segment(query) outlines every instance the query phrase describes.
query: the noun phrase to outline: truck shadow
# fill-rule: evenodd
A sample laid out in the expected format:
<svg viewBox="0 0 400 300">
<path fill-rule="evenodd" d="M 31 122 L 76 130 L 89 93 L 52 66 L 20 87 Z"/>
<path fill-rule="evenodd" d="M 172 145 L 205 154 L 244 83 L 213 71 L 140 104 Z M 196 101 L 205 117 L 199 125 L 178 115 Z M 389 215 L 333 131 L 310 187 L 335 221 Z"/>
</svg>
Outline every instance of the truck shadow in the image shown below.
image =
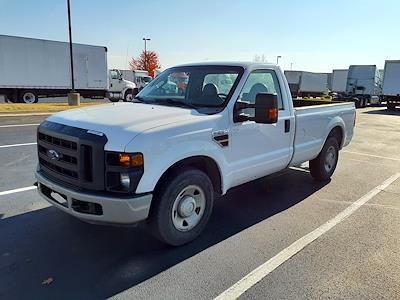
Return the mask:
<svg viewBox="0 0 400 300">
<path fill-rule="evenodd" d="M 395 110 L 389 110 L 385 108 L 384 109 L 378 110 L 374 110 L 363 112 L 363 114 L 368 114 L 385 115 L 395 115 L 400 116 L 400 108 L 396 108 Z"/>
<path fill-rule="evenodd" d="M 0 221 L 0 298 L 5 299 L 69 299 L 74 298 L 93 299 L 109 297 L 136 285 L 220 242 L 299 203 L 328 183 L 316 183 L 307 172 L 289 169 L 282 172 L 233 189 L 228 194 L 217 201 L 211 220 L 205 232 L 195 241 L 185 246 L 176 248 L 169 247 L 155 240 L 142 228 L 122 228 L 90 225 L 79 221 L 51 207 L 8 218 Z M 41 282 L 50 278 L 54 280 L 48 285 Z M 292 185 L 288 188 L 288 181 Z"/>
</svg>

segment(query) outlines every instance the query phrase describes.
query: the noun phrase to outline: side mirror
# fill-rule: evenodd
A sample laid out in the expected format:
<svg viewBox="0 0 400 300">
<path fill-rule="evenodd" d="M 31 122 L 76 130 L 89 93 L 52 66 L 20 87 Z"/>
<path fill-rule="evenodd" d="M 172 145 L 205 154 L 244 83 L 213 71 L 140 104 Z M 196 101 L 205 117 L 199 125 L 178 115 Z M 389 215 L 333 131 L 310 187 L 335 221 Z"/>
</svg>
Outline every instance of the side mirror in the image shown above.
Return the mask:
<svg viewBox="0 0 400 300">
<path fill-rule="evenodd" d="M 240 101 L 236 102 L 235 107 L 234 120 L 235 122 L 254 121 L 257 123 L 266 124 L 272 124 L 277 123 L 278 118 L 278 114 L 277 95 L 269 93 L 260 93 L 256 95 L 256 99 L 255 104 Z M 250 109 L 248 108 L 252 108 L 255 110 L 254 117 L 241 113 L 239 112 L 245 109 Z"/>
<path fill-rule="evenodd" d="M 277 95 L 269 93 L 260 93 L 256 95 L 255 112 L 255 123 L 272 124 L 277 123 L 278 118 L 278 114 Z"/>
</svg>

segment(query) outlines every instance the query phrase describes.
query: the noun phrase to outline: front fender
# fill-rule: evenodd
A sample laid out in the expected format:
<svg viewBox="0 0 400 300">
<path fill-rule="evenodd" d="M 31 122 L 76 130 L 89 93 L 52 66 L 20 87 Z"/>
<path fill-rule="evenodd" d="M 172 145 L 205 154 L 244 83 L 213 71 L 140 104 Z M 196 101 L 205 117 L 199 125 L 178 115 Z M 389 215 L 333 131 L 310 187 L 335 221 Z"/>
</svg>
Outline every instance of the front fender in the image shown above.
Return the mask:
<svg viewBox="0 0 400 300">
<path fill-rule="evenodd" d="M 137 188 L 137 193 L 143 193 L 153 191 L 156 185 L 164 173 L 172 166 L 182 160 L 192 157 L 199 156 L 208 157 L 215 161 L 220 171 L 222 184 L 222 190 L 224 190 L 223 185 L 225 181 L 223 177 L 225 173 L 224 166 L 226 165 L 220 149 L 216 149 L 220 146 L 210 144 L 208 146 L 201 142 L 188 142 L 184 143 L 180 143 L 178 147 L 170 147 L 167 151 L 163 151 L 161 157 L 159 153 L 155 156 L 148 153 L 144 154 L 145 160 L 145 169 L 144 174 Z"/>
</svg>

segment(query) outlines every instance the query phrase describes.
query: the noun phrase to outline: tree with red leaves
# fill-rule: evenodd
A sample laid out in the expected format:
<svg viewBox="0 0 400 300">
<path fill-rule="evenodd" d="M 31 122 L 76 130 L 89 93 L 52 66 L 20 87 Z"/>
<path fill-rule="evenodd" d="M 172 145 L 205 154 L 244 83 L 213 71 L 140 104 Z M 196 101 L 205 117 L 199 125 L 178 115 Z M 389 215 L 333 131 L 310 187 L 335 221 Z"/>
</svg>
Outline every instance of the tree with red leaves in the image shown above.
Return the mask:
<svg viewBox="0 0 400 300">
<path fill-rule="evenodd" d="M 131 69 L 134 70 L 147 70 L 150 76 L 154 78 L 154 70 L 162 68 L 159 62 L 158 54 L 154 51 L 142 51 L 142 52 L 138 58 L 132 58 L 129 64 Z"/>
</svg>

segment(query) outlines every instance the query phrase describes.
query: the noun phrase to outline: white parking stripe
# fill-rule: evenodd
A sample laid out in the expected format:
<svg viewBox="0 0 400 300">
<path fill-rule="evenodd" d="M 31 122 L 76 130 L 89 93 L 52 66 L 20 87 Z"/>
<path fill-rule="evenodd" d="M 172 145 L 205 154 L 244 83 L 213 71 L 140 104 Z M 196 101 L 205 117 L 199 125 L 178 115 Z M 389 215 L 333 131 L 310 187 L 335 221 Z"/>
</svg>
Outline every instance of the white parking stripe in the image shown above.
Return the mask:
<svg viewBox="0 0 400 300">
<path fill-rule="evenodd" d="M 308 245 L 350 216 L 363 205 L 374 197 L 400 177 L 400 173 L 397 173 L 386 180 L 380 185 L 376 187 L 359 199 L 353 203 L 333 218 L 322 225 L 313 231 L 299 239 L 288 247 L 284 249 L 275 256 L 248 274 L 228 289 L 215 298 L 216 300 L 236 299 L 261 280 Z"/>
<path fill-rule="evenodd" d="M 0 196 L 8 195 L 11 194 L 21 192 L 32 190 L 38 188 L 35 186 L 28 186 L 30 187 L 26 187 L 14 189 L 1 192 L 0 191 Z"/>
<path fill-rule="evenodd" d="M 35 142 L 33 143 L 28 143 L 18 144 L 4 145 L 0 145 L 0 148 L 7 148 L 16 147 L 23 146 L 34 145 L 38 144 Z"/>
<path fill-rule="evenodd" d="M 0 128 L 5 128 L 20 127 L 36 126 L 41 125 L 39 124 L 12 124 L 8 125 L 0 125 Z"/>
<path fill-rule="evenodd" d="M 379 158 L 384 159 L 392 160 L 396 161 L 400 161 L 400 159 L 399 158 L 395 158 L 382 156 L 370 154 L 357 152 L 350 151 L 344 150 L 343 150 L 340 152 L 346 153 L 359 155 L 364 156 Z"/>
</svg>

